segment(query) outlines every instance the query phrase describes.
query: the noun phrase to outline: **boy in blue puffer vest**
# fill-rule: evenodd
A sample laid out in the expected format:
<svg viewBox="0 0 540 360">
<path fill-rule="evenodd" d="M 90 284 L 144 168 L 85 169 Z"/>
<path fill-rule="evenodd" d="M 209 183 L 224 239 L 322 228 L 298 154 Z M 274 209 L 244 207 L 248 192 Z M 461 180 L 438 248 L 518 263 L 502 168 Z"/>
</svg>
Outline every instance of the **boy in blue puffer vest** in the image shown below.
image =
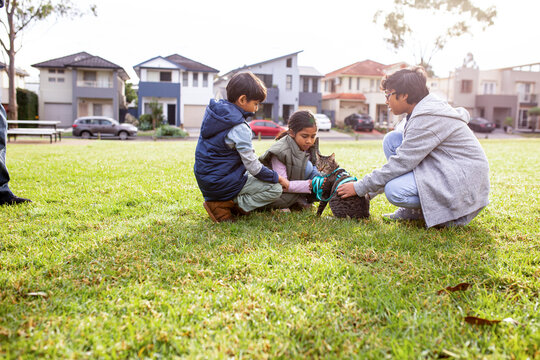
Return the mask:
<svg viewBox="0 0 540 360">
<path fill-rule="evenodd" d="M 203 205 L 213 222 L 234 221 L 234 215 L 243 215 L 255 209 L 271 203 L 281 196 L 283 189 L 287 189 L 289 184 L 288 180 L 280 176 L 274 171 L 262 165 L 255 154 L 252 144 L 252 131 L 245 119 L 252 116 L 258 109 L 259 104 L 266 99 L 266 88 L 260 79 L 250 72 L 234 74 L 226 87 L 227 95 L 227 100 L 211 100 L 209 105 L 206 109 L 196 149 L 194 171 L 197 182 L 205 200 Z"/>
</svg>

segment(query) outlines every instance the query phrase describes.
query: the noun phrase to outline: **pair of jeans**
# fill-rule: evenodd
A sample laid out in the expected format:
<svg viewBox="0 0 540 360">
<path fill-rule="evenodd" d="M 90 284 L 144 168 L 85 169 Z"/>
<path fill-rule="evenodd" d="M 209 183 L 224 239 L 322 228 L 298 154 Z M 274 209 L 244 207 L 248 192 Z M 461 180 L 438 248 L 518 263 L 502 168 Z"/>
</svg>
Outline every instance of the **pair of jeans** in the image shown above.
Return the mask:
<svg viewBox="0 0 540 360">
<path fill-rule="evenodd" d="M 385 186 L 385 194 L 389 202 L 396 206 L 401 207 L 415 209 L 421 208 L 417 185 L 412 171 L 411 171 L 389 181 Z M 387 160 L 392 156 L 396 155 L 396 151 L 403 141 L 403 133 L 399 131 L 391 131 L 384 136 L 383 143 L 383 150 Z"/>
<path fill-rule="evenodd" d="M 8 183 L 10 179 L 8 171 L 6 165 L 6 151 L 7 129 L 7 119 L 5 110 L 2 104 L 0 102 L 0 199 L 12 197 L 13 195 L 8 186 Z"/>
</svg>

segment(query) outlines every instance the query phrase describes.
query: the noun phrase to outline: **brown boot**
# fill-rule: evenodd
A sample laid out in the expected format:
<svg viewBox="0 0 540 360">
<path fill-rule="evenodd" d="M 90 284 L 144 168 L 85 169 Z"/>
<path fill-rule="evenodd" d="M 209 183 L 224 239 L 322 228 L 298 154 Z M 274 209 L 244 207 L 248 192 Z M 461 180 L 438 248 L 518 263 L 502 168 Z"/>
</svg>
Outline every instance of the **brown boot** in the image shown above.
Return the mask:
<svg viewBox="0 0 540 360">
<path fill-rule="evenodd" d="M 245 216 L 250 214 L 250 212 L 247 212 L 241 208 L 240 207 L 238 204 L 235 204 L 234 208 L 231 210 L 233 214 L 233 215 L 240 216 Z"/>
<path fill-rule="evenodd" d="M 214 222 L 235 221 L 231 211 L 235 206 L 234 202 L 231 200 L 227 201 L 212 201 L 204 202 L 203 205 L 210 217 Z"/>
</svg>

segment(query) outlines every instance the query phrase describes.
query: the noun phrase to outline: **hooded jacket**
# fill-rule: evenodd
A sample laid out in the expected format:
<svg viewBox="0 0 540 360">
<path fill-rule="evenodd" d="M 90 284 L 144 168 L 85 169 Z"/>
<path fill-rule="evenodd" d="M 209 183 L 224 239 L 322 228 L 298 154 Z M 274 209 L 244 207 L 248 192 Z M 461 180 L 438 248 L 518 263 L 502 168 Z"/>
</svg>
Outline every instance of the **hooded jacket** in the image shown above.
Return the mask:
<svg viewBox="0 0 540 360">
<path fill-rule="evenodd" d="M 212 99 L 205 112 L 196 149 L 194 171 L 198 185 L 206 201 L 224 201 L 233 199 L 241 190 L 247 181 L 246 169 L 237 150 L 226 144 L 225 139 L 228 133 L 234 126 L 245 123 L 245 118 L 254 115 L 225 100 L 216 101 Z"/>
<path fill-rule="evenodd" d="M 395 155 L 390 157 L 385 165 L 369 174 L 354 185 L 356 193 L 360 196 L 380 190 L 391 180 L 408 172 L 413 171 L 425 220 L 428 227 L 454 220 L 480 210 L 489 204 L 489 167 L 487 158 L 479 142 L 467 125 L 470 118 L 469 113 L 463 108 L 453 108 L 445 101 L 430 93 L 420 101 L 414 108 L 411 115 L 404 128 L 403 141 Z"/>
</svg>

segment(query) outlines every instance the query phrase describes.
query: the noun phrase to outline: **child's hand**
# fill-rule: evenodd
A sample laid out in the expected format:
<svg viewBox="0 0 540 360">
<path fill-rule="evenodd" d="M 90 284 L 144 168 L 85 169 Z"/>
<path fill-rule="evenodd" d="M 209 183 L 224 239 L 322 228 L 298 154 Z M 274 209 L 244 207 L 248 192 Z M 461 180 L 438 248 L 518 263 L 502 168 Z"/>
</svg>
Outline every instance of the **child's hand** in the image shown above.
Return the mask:
<svg viewBox="0 0 540 360">
<path fill-rule="evenodd" d="M 345 198 L 357 195 L 355 190 L 354 187 L 354 182 L 347 182 L 349 183 L 342 184 L 338 187 L 336 192 L 341 198 Z"/>
<path fill-rule="evenodd" d="M 289 181 L 288 179 L 281 176 L 279 176 L 279 182 L 282 186 L 283 190 L 284 191 L 288 190 L 289 186 Z"/>
</svg>

